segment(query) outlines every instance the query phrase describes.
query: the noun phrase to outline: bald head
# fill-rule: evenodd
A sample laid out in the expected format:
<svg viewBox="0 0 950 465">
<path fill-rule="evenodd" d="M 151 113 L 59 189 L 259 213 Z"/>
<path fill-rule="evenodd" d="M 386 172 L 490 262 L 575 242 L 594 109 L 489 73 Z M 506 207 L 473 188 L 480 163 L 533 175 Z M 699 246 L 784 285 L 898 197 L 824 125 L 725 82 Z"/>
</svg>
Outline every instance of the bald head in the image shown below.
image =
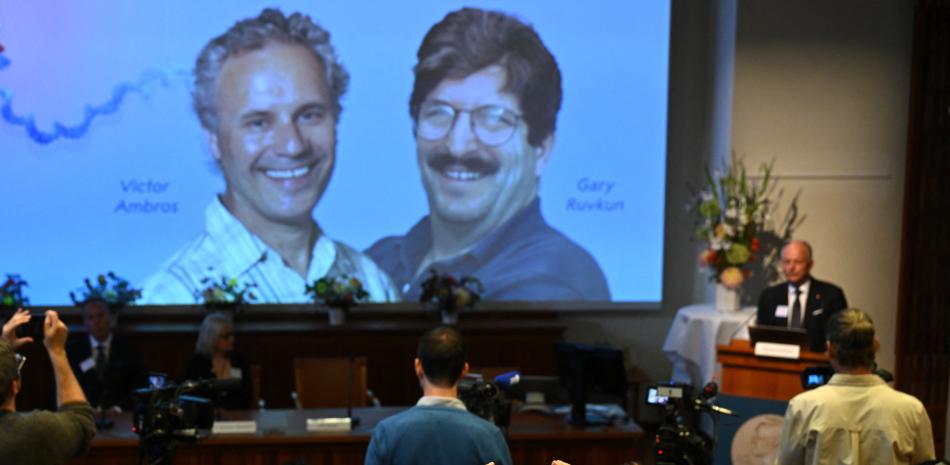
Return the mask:
<svg viewBox="0 0 950 465">
<path fill-rule="evenodd" d="M 783 248 L 781 253 L 783 274 L 788 281 L 796 285 L 801 284 L 808 279 L 813 263 L 811 246 L 806 241 L 798 240 L 793 240 L 786 244 Z"/>
</svg>

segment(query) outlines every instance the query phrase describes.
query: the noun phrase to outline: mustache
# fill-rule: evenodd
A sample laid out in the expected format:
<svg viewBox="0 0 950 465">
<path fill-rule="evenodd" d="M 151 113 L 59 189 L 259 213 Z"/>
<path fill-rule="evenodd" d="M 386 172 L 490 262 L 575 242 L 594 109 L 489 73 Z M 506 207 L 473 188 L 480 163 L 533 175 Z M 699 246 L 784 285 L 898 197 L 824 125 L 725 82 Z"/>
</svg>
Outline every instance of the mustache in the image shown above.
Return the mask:
<svg viewBox="0 0 950 465">
<path fill-rule="evenodd" d="M 474 151 L 468 152 L 459 157 L 451 154 L 446 149 L 436 149 L 428 154 L 426 163 L 432 170 L 441 171 L 451 168 L 461 168 L 465 171 L 475 172 L 484 175 L 491 175 L 497 173 L 500 168 L 500 161 L 479 151 Z"/>
</svg>

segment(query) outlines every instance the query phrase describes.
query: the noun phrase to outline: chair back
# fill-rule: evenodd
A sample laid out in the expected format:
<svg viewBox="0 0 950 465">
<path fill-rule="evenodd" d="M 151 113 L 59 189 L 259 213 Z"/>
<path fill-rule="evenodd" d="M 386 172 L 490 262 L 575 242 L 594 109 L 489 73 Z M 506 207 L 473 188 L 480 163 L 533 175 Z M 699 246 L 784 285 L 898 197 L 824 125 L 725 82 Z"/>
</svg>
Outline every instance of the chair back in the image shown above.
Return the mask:
<svg viewBox="0 0 950 465">
<path fill-rule="evenodd" d="M 365 357 L 327 357 L 325 358 L 294 358 L 295 387 L 300 404 L 304 408 L 359 407 L 367 406 L 367 363 Z"/>
</svg>

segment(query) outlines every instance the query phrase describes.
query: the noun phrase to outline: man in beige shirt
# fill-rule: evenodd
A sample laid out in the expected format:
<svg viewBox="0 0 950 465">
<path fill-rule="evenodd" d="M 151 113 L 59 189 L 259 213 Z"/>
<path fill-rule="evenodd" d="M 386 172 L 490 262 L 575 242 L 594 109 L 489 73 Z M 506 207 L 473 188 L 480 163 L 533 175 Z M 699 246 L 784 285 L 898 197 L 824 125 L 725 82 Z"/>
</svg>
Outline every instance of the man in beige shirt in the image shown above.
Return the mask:
<svg viewBox="0 0 950 465">
<path fill-rule="evenodd" d="M 867 314 L 857 309 L 847 309 L 830 316 L 827 327 L 828 350 L 835 373 L 827 385 L 795 396 L 790 402 L 784 420 L 777 463 L 783 465 L 851 463 L 865 465 L 918 464 L 935 458 L 931 422 L 921 402 L 912 396 L 892 389 L 878 376 L 872 373 L 875 353 L 879 345 L 874 333 L 873 323 Z"/>
</svg>

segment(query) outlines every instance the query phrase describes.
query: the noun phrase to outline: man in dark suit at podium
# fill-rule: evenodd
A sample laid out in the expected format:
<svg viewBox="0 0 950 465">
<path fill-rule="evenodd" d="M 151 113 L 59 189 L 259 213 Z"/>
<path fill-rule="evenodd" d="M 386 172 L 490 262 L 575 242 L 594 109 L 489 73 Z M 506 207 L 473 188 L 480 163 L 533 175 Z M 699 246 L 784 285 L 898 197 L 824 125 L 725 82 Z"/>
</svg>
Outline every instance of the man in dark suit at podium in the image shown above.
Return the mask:
<svg viewBox="0 0 950 465">
<path fill-rule="evenodd" d="M 106 302 L 98 298 L 89 298 L 80 305 L 84 324 L 89 334 L 73 341 L 67 351 L 71 366 L 90 404 L 104 409 L 117 407 L 121 410 L 130 410 L 134 405 L 134 400 L 131 395 L 132 390 L 147 386 L 147 378 L 142 353 L 130 338 L 112 331 L 113 318 Z"/>
<path fill-rule="evenodd" d="M 757 320 L 757 325 L 782 326 L 792 328 L 802 328 L 806 330 L 810 350 L 817 352 L 825 352 L 825 325 L 829 316 L 847 307 L 847 302 L 843 291 L 833 284 L 815 279 L 809 274 L 813 264 L 811 245 L 801 240 L 793 240 L 783 247 L 781 256 L 783 273 L 787 281 L 766 289 L 759 297 Z"/>
</svg>

